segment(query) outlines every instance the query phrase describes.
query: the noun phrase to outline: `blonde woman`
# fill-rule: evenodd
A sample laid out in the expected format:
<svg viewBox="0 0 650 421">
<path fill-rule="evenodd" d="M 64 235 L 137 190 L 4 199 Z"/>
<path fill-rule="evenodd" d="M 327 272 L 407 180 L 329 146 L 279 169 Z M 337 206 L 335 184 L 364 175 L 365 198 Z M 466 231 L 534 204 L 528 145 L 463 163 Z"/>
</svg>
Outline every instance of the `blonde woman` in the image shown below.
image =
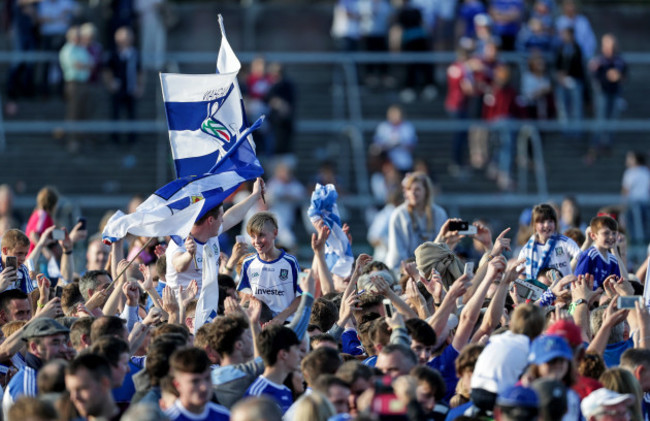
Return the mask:
<svg viewBox="0 0 650 421">
<path fill-rule="evenodd" d="M 639 383 L 632 373 L 625 369 L 618 367 L 606 370 L 600 377 L 599 380 L 605 388 L 621 394 L 631 394 L 635 396 L 635 401 L 632 408 L 632 421 L 641 421 L 644 419 L 642 415 L 641 404 L 643 398 L 643 394 Z"/>
<path fill-rule="evenodd" d="M 405 201 L 393 211 L 389 222 L 388 249 L 385 262 L 390 269 L 398 269 L 401 261 L 413 256 L 416 248 L 421 244 L 428 241 L 433 241 L 447 219 L 447 213 L 443 208 L 433 203 L 433 185 L 429 177 L 424 172 L 415 172 L 406 175 L 402 183 Z"/>
</svg>

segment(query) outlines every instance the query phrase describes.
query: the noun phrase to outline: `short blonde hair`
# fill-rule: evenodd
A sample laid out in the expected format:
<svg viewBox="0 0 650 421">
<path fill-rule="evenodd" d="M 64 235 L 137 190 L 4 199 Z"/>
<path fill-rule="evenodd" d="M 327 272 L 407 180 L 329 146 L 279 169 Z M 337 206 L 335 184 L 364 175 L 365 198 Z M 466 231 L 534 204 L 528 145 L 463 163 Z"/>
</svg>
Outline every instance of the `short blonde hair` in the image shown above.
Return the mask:
<svg viewBox="0 0 650 421">
<path fill-rule="evenodd" d="M 20 230 L 16 229 L 10 229 L 3 235 L 0 244 L 0 248 L 7 248 L 8 250 L 12 250 L 19 246 L 29 246 L 30 244 L 29 238 L 27 237 L 25 233 Z"/>
<path fill-rule="evenodd" d="M 324 395 L 315 391 L 308 395 L 303 395 L 303 397 L 297 401 L 296 405 L 295 416 L 294 414 L 295 419 L 299 419 L 319 421 L 326 421 L 333 416 L 337 414 L 333 406 Z"/>
<path fill-rule="evenodd" d="M 545 317 L 544 312 L 541 307 L 531 304 L 523 304 L 516 307 L 510 322 L 510 329 L 513 333 L 527 335 L 531 340 L 540 335 L 544 329 L 545 323 Z"/>
<path fill-rule="evenodd" d="M 17 320 L 9 322 L 2 326 L 1 330 L 5 337 L 6 338 L 10 336 L 17 331 L 27 324 L 27 322 L 23 320 Z"/>
<path fill-rule="evenodd" d="M 266 224 L 269 223 L 273 226 L 274 229 L 278 230 L 278 223 L 276 218 L 274 214 L 266 211 L 255 213 L 248 222 L 247 227 L 247 233 L 250 235 L 254 234 L 258 234 L 264 229 Z"/>
</svg>

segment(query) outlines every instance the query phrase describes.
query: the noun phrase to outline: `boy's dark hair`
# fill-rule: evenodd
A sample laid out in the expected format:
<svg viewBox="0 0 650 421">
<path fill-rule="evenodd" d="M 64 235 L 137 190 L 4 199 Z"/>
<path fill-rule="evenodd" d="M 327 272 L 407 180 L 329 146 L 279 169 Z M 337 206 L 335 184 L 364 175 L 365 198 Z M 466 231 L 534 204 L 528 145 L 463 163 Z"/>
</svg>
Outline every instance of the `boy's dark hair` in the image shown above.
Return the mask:
<svg viewBox="0 0 650 421">
<path fill-rule="evenodd" d="M 340 386 L 349 389 L 351 386 L 340 378 L 332 374 L 323 374 L 317 378 L 313 385 L 314 390 L 328 396 L 328 392 L 330 387 L 335 386 Z"/>
<path fill-rule="evenodd" d="M 30 246 L 30 241 L 26 234 L 22 231 L 17 229 L 10 229 L 4 233 L 0 242 L 0 247 L 9 249 L 7 250 L 12 250 L 19 246 Z"/>
<path fill-rule="evenodd" d="M 182 335 L 186 341 L 189 340 L 190 334 L 189 329 L 185 325 L 177 324 L 164 323 L 159 326 L 153 331 L 152 336 L 152 340 L 159 336 L 172 333 Z"/>
<path fill-rule="evenodd" d="M 147 358 L 145 362 L 145 370 L 149 377 L 150 382 L 152 386 L 159 386 L 161 380 L 168 375 L 170 370 L 169 361 L 172 354 L 179 348 L 185 346 L 186 342 L 177 336 L 169 334 L 161 336 L 151 343 L 147 350 Z"/>
<path fill-rule="evenodd" d="M 377 344 L 381 344 L 383 346 L 387 345 L 390 341 L 390 334 L 388 330 L 388 325 L 385 318 L 380 318 L 373 321 L 369 332 L 374 346 L 376 347 Z"/>
<path fill-rule="evenodd" d="M 408 332 L 412 339 L 426 346 L 435 346 L 437 338 L 435 332 L 433 329 L 428 323 L 421 319 L 417 318 L 412 318 L 405 321 Z"/>
<path fill-rule="evenodd" d="M 121 336 L 125 331 L 125 327 L 126 321 L 116 316 L 101 316 L 93 321 L 91 328 L 91 342 L 95 342 L 99 337 L 107 335 L 116 336 Z"/>
<path fill-rule="evenodd" d="M 170 359 L 170 370 L 172 375 L 177 372 L 201 374 L 210 368 L 211 363 L 207 354 L 204 350 L 194 347 L 186 347 L 188 348 L 177 349 L 172 355 Z"/>
<path fill-rule="evenodd" d="M 110 363 L 102 356 L 92 353 L 82 353 L 70 362 L 66 369 L 66 375 L 75 375 L 81 369 L 86 369 L 97 382 L 101 377 L 111 379 L 111 372 Z"/>
<path fill-rule="evenodd" d="M 550 220 L 554 221 L 557 229 L 558 223 L 557 215 L 554 208 L 549 204 L 539 204 L 534 207 L 532 211 L 531 224 L 534 228 L 534 223 Z"/>
<path fill-rule="evenodd" d="M 381 351 L 381 354 L 389 355 L 395 352 L 399 352 L 403 357 L 411 361 L 414 365 L 418 365 L 418 359 L 416 355 L 410 348 L 405 345 L 396 343 L 394 344 L 389 344 L 384 346 Z"/>
<path fill-rule="evenodd" d="M 222 357 L 230 354 L 233 352 L 235 343 L 249 327 L 248 323 L 243 317 L 231 316 L 224 316 L 216 318 L 213 323 L 214 327 L 208 338 L 208 344 Z"/>
<path fill-rule="evenodd" d="M 608 216 L 597 216 L 592 218 L 590 222 L 590 227 L 593 234 L 597 234 L 597 231 L 603 228 L 609 228 L 610 230 L 615 232 L 618 231 L 618 223 L 612 218 Z"/>
<path fill-rule="evenodd" d="M 221 204 L 211 209 L 207 212 L 199 219 L 194 223 L 195 226 L 199 226 L 203 224 L 209 217 L 213 217 L 214 219 L 218 218 L 220 211 L 221 208 L 222 210 L 222 206 Z"/>
<path fill-rule="evenodd" d="M 289 351 L 292 346 L 300 344 L 300 341 L 294 331 L 287 327 L 283 326 L 271 326 L 262 330 L 258 336 L 257 343 L 259 352 L 267 368 L 275 365 L 277 361 L 277 356 L 280 351 Z"/>
<path fill-rule="evenodd" d="M 71 315 L 74 311 L 77 304 L 84 302 L 84 298 L 80 291 L 78 283 L 72 283 L 67 285 L 62 288 L 61 299 L 61 306 L 63 310 L 65 315 Z"/>
<path fill-rule="evenodd" d="M 331 342 L 335 344 L 338 344 L 336 339 L 331 335 L 326 333 L 322 333 L 320 334 L 316 334 L 311 336 L 310 339 L 310 344 L 312 345 L 312 349 L 316 343 L 321 342 Z"/>
<path fill-rule="evenodd" d="M 644 366 L 648 369 L 650 369 L 650 349 L 634 348 L 629 348 L 621 355 L 620 366 L 634 370 L 637 366 Z"/>
<path fill-rule="evenodd" d="M 341 365 L 337 371 L 336 376 L 340 378 L 345 382 L 350 385 L 354 384 L 358 379 L 371 380 L 374 374 L 371 368 L 365 365 L 359 361 L 354 360 L 352 361 L 348 361 Z"/>
<path fill-rule="evenodd" d="M 90 349 L 95 354 L 102 356 L 107 359 L 112 366 L 118 366 L 121 354 L 125 353 L 129 354 L 130 350 L 128 343 L 122 339 L 115 336 L 110 336 L 103 336 L 92 342 Z"/>
<path fill-rule="evenodd" d="M 234 289 L 236 288 L 236 284 L 234 280 L 230 275 L 224 274 L 219 274 L 218 276 L 218 280 L 219 286 L 224 288 L 225 289 L 231 288 Z"/>
<path fill-rule="evenodd" d="M 320 326 L 321 330 L 324 332 L 328 331 L 338 319 L 338 311 L 335 305 L 330 301 L 320 297 L 314 301 L 310 318 L 310 323 Z"/>
<path fill-rule="evenodd" d="M 568 237 L 575 241 L 578 245 L 582 245 L 586 239 L 584 234 L 580 228 L 577 228 L 573 227 L 575 228 L 570 228 L 566 230 L 563 234 Z"/>
<path fill-rule="evenodd" d="M 90 338 L 91 330 L 91 326 L 95 319 L 94 317 L 84 317 L 79 319 L 74 322 L 70 329 L 70 340 L 74 348 L 76 348 L 81 345 L 81 339 L 84 334 Z"/>
<path fill-rule="evenodd" d="M 439 401 L 443 399 L 446 393 L 446 384 L 440 372 L 427 366 L 420 365 L 415 367 L 410 371 L 410 375 L 416 378 L 420 382 L 426 382 L 434 393 L 436 401 Z"/>
<path fill-rule="evenodd" d="M 376 260 L 371 262 L 364 267 L 362 271 L 362 274 L 368 274 L 375 271 L 390 271 L 390 268 L 384 263 Z"/>
<path fill-rule="evenodd" d="M 310 352 L 303 360 L 301 364 L 301 368 L 304 378 L 308 385 L 313 386 L 318 377 L 324 374 L 334 374 L 343 363 L 342 359 L 337 351 L 328 347 L 322 347 Z"/>
<path fill-rule="evenodd" d="M 6 290 L 0 293 L 0 310 L 4 310 L 6 312 L 8 309 L 9 303 L 13 300 L 22 300 L 29 299 L 29 297 L 26 293 L 19 289 L 9 289 L 11 290 Z"/>
</svg>

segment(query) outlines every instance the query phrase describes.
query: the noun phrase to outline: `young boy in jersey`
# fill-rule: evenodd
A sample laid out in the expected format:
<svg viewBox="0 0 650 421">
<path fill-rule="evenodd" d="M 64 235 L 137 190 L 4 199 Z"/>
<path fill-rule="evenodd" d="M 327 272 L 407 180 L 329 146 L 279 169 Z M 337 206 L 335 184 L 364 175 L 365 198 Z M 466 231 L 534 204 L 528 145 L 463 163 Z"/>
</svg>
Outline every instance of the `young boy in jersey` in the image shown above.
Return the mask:
<svg viewBox="0 0 650 421">
<path fill-rule="evenodd" d="M 597 216 L 591 220 L 589 237 L 593 241 L 593 245 L 582 253 L 579 258 L 574 274 L 576 275 L 592 274 L 594 278 L 594 289 L 602 286 L 604 281 L 608 276 L 613 275 L 620 276 L 620 270 L 617 258 L 609 250 L 616 246 L 618 234 L 618 224 L 614 219 L 608 216 Z"/>
<path fill-rule="evenodd" d="M 198 348 L 191 347 L 175 351 L 170 358 L 170 371 L 173 385 L 179 393 L 179 397 L 170 408 L 166 409 L 165 413 L 171 421 L 227 421 L 231 418 L 229 411 L 223 406 L 210 402 L 212 394 L 212 384 L 210 376 L 211 363 L 205 351 Z"/>
<path fill-rule="evenodd" d="M 10 229 L 2 237 L 0 245 L 1 256 L 0 267 L 0 292 L 11 289 L 19 289 L 26 293 L 30 293 L 35 289 L 32 280 L 30 279 L 28 270 L 24 263 L 28 254 L 30 243 L 29 238 L 22 231 L 15 229 Z M 16 258 L 17 267 L 7 267 L 7 256 L 12 256 Z"/>
<path fill-rule="evenodd" d="M 278 232 L 278 224 L 274 215 L 269 212 L 257 212 L 249 221 L 247 225 L 247 231 L 251 238 L 256 254 L 245 259 L 242 266 L 241 279 L 238 290 L 252 295 L 266 304 L 272 312 L 274 317 L 274 323 L 281 324 L 288 320 L 298 307 L 301 291 L 298 285 L 298 275 L 300 268 L 296 258 L 277 248 L 275 242 Z"/>
<path fill-rule="evenodd" d="M 253 396 L 268 395 L 279 405 L 283 413 L 287 411 L 294 401 L 291 390 L 283 384 L 289 373 L 300 369 L 301 358 L 299 348 L 300 342 L 294 331 L 284 326 L 270 326 L 261 331 L 257 339 L 257 345 L 265 367 L 264 372 L 247 389 L 244 396 Z"/>
</svg>

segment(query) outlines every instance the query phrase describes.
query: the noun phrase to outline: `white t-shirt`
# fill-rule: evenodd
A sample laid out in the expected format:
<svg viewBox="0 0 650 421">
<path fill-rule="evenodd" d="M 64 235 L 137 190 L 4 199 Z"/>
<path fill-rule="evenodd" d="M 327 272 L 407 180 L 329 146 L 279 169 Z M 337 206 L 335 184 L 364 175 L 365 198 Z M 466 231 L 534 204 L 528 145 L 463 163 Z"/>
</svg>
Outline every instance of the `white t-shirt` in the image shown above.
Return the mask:
<svg viewBox="0 0 650 421">
<path fill-rule="evenodd" d="M 628 192 L 628 199 L 634 201 L 650 201 L 650 168 L 643 166 L 638 166 L 627 169 L 624 173 L 622 185 Z"/>
<path fill-rule="evenodd" d="M 170 241 L 165 254 L 167 267 L 166 274 L 166 281 L 167 285 L 176 290 L 182 285 L 185 290 L 193 278 L 197 281 L 200 293 L 202 282 L 203 254 L 203 248 L 204 244 L 195 239 L 196 245 L 196 251 L 195 258 L 189 265 L 186 271 L 180 273 L 175 270 L 172 260 L 175 254 L 187 252 L 183 244 L 179 246 L 174 241 Z M 218 239 L 218 235 L 209 239 L 206 244 L 214 250 L 213 258 L 216 259 L 216 265 L 219 266 L 220 249 Z"/>
<path fill-rule="evenodd" d="M 550 256 L 548 263 L 546 267 L 556 269 L 564 276 L 566 276 L 573 273 L 571 266 L 571 262 L 573 258 L 581 253 L 580 247 L 570 238 L 563 235 L 559 235 L 555 246 Z M 534 246 L 536 249 L 538 258 L 542 258 L 544 246 L 535 242 Z M 519 253 L 518 259 L 527 258 L 527 250 L 524 246 Z M 531 268 L 527 261 L 526 268 L 526 276 L 531 277 Z M 542 262 L 538 262 L 540 265 Z"/>
<path fill-rule="evenodd" d="M 297 296 L 302 292 L 298 285 L 298 275 L 300 268 L 295 257 L 282 251 L 279 257 L 272 261 L 264 261 L 257 254 L 249 257 L 243 262 L 241 273 L 241 280 L 237 290 L 242 291 L 249 290 L 256 298 L 267 304 L 274 316 L 286 309 Z"/>
</svg>

